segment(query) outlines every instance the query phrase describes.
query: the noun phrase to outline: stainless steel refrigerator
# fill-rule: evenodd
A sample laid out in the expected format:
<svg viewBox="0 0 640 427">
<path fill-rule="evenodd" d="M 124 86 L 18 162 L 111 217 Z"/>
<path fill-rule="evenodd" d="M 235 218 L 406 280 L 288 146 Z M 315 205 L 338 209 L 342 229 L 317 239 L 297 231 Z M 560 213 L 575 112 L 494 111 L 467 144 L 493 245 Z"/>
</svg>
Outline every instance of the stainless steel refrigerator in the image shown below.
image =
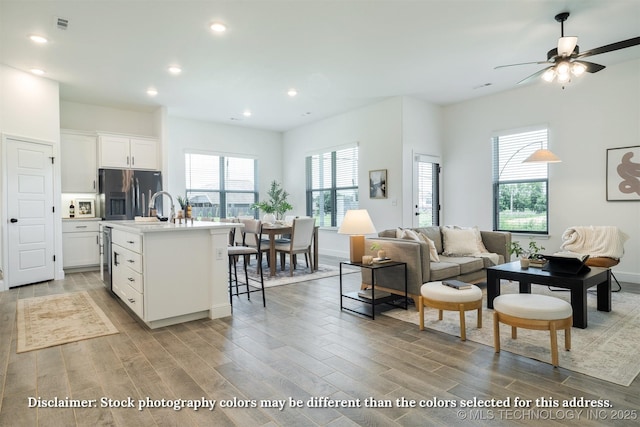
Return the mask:
<svg viewBox="0 0 640 427">
<path fill-rule="evenodd" d="M 162 190 L 162 181 L 161 172 L 126 169 L 99 169 L 99 215 L 105 220 L 130 220 L 137 216 L 149 216 L 149 202 L 153 194 Z M 158 197 L 155 202 L 158 213 L 162 212 L 162 197 Z"/>
</svg>

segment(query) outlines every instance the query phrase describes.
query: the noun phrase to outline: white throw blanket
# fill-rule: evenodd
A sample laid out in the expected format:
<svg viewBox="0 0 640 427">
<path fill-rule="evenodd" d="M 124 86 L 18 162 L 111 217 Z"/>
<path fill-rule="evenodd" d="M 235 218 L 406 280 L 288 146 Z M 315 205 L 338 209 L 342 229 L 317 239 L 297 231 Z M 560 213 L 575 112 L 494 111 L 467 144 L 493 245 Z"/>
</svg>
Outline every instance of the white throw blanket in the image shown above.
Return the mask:
<svg viewBox="0 0 640 427">
<path fill-rule="evenodd" d="M 619 259 L 624 255 L 624 242 L 630 238 L 615 226 L 576 226 L 566 229 L 562 236 L 563 243 L 561 245 L 561 250 L 581 254 L 587 254 L 591 257 L 607 257 Z"/>
</svg>

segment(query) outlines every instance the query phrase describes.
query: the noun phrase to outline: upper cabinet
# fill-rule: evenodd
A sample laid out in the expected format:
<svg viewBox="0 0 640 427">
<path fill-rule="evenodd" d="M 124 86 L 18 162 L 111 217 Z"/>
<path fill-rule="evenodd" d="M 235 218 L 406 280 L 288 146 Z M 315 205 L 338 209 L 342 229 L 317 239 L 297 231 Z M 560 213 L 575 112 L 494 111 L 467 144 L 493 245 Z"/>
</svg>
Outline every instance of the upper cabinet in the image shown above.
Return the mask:
<svg viewBox="0 0 640 427">
<path fill-rule="evenodd" d="M 96 193 L 97 168 L 96 163 L 96 136 L 89 134 L 61 132 L 61 141 L 60 145 L 61 157 L 61 189 L 63 193 Z"/>
<path fill-rule="evenodd" d="M 159 151 L 159 145 L 157 140 L 150 138 L 135 137 L 108 135 L 100 135 L 98 138 L 98 168 L 126 168 L 156 170 L 160 170 Z"/>
</svg>

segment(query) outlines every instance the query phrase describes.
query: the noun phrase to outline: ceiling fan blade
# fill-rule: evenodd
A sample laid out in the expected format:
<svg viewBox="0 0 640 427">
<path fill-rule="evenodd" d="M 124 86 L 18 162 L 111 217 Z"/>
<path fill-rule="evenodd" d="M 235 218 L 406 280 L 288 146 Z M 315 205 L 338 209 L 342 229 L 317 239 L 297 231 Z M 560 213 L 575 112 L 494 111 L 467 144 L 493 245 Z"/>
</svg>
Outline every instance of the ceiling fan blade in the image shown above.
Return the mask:
<svg viewBox="0 0 640 427">
<path fill-rule="evenodd" d="M 546 61 L 538 61 L 536 62 L 531 62 L 519 63 L 504 65 L 494 67 L 494 69 L 496 69 L 508 67 L 524 65 L 537 64 L 546 64 L 550 62 Z"/>
<path fill-rule="evenodd" d="M 601 54 L 630 47 L 640 45 L 640 37 L 636 37 L 627 40 L 621 41 L 607 45 L 585 51 L 577 55 L 576 58 L 580 58 L 588 56 L 592 56 Z"/>
<path fill-rule="evenodd" d="M 529 76 L 522 80 L 517 83 L 518 85 L 528 83 L 542 76 L 542 74 L 549 69 L 553 67 L 551 66 L 546 68 L 545 68 Z"/>
<path fill-rule="evenodd" d="M 590 73 L 594 73 L 602 70 L 607 67 L 602 65 L 590 62 L 584 61 L 572 61 L 575 63 L 579 63 L 585 66 L 586 67 L 585 71 Z"/>
<path fill-rule="evenodd" d="M 564 57 L 569 56 L 572 54 L 577 44 L 578 38 L 576 37 L 568 37 L 570 36 L 564 37 L 564 36 L 558 39 L 557 54 Z"/>
</svg>

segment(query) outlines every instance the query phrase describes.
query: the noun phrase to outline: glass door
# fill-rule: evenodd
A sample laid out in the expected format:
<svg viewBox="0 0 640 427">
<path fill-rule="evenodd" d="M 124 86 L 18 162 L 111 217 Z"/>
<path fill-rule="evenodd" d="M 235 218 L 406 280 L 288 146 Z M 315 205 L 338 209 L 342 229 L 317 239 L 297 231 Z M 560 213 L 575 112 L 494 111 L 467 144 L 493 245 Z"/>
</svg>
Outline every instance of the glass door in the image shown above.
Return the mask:
<svg viewBox="0 0 640 427">
<path fill-rule="evenodd" d="M 425 227 L 435 225 L 439 225 L 439 215 L 440 211 L 439 196 L 439 177 L 440 171 L 439 158 L 433 156 L 419 155 L 414 156 L 413 170 L 414 174 L 414 184 L 413 207 L 414 212 L 413 221 L 413 227 Z"/>
</svg>

